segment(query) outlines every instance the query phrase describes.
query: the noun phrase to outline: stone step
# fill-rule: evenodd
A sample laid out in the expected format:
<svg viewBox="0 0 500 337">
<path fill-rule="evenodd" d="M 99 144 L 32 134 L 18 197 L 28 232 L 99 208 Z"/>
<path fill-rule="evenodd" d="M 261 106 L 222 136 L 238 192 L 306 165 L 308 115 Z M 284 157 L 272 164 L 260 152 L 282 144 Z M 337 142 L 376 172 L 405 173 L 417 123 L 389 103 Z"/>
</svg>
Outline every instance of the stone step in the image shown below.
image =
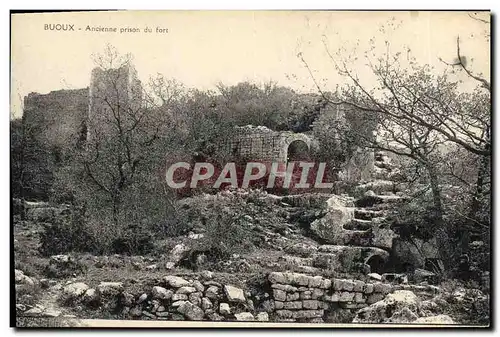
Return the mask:
<svg viewBox="0 0 500 337">
<path fill-rule="evenodd" d="M 345 225 L 344 224 L 344 229 L 349 230 L 359 230 L 363 231 L 367 230 L 371 228 L 373 224 L 371 220 L 356 219 L 356 218 L 349 223 Z"/>
<path fill-rule="evenodd" d="M 383 217 L 387 214 L 382 210 L 376 210 L 363 208 L 359 208 L 354 210 L 354 215 L 356 219 L 366 220 L 370 220 L 374 218 L 378 218 Z"/>
</svg>

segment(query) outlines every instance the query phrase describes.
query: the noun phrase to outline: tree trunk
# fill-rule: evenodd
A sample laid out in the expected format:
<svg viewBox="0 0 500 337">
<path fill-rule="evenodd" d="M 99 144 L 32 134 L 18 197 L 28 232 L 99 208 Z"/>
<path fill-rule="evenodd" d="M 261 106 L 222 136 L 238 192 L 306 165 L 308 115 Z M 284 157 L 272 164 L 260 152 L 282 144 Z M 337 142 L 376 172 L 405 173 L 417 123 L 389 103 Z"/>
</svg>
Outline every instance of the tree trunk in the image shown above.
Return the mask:
<svg viewBox="0 0 500 337">
<path fill-rule="evenodd" d="M 449 249 L 450 245 L 449 238 L 445 225 L 443 217 L 444 211 L 443 211 L 441 191 L 439 184 L 438 176 L 434 166 L 431 164 L 426 164 L 427 171 L 429 176 L 433 200 L 434 212 L 434 223 L 436 242 L 438 246 L 439 257 L 443 263 L 445 270 L 448 269 L 449 261 L 451 255 Z"/>
<path fill-rule="evenodd" d="M 113 222 L 116 228 L 119 224 L 119 213 L 121 200 L 119 195 L 114 195 L 112 199 L 113 213 Z"/>
</svg>

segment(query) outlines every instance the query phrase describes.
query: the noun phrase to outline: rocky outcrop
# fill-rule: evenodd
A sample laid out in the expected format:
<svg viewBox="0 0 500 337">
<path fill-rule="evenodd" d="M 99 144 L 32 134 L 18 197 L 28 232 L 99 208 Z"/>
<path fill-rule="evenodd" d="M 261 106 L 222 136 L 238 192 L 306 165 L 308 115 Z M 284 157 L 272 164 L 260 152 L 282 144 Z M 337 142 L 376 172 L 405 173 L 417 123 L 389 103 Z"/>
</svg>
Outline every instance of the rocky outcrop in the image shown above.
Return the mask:
<svg viewBox="0 0 500 337">
<path fill-rule="evenodd" d="M 407 290 L 396 290 L 381 300 L 373 304 L 358 311 L 352 323 L 394 323 L 431 324 L 454 324 L 453 320 L 448 315 L 436 315 L 435 312 L 438 311 L 438 305 L 430 300 L 422 301 L 413 291 Z"/>
</svg>

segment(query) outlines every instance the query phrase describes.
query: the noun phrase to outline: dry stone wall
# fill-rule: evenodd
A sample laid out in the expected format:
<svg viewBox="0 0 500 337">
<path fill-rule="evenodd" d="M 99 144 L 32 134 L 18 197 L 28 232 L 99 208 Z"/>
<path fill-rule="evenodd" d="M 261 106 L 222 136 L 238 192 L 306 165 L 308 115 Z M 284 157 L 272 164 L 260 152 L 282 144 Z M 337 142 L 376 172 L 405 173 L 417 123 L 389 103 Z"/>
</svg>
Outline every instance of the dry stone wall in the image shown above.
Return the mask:
<svg viewBox="0 0 500 337">
<path fill-rule="evenodd" d="M 338 307 L 346 309 L 360 309 L 378 301 L 383 299 L 386 295 L 394 290 L 391 284 L 379 282 L 373 283 L 368 283 L 360 280 L 346 279 L 331 279 L 320 276 L 309 276 L 304 274 L 294 273 L 271 272 L 268 278 L 271 285 L 276 317 L 278 321 L 300 320 L 311 321 L 317 321 L 325 316 L 325 311 L 331 311 Z"/>
</svg>

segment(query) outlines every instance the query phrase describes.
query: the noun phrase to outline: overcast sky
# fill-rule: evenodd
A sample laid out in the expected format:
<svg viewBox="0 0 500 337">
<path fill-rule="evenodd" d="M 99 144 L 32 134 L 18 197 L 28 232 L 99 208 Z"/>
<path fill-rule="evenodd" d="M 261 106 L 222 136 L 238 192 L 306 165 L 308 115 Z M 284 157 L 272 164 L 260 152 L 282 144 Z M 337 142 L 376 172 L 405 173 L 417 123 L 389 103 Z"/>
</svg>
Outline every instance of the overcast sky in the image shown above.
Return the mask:
<svg viewBox="0 0 500 337">
<path fill-rule="evenodd" d="M 463 54 L 473 59 L 472 70 L 489 78 L 490 60 L 489 42 L 483 37 L 487 25 L 472 19 L 465 12 L 311 12 L 307 11 L 207 12 L 121 12 L 30 14 L 14 15 L 12 19 L 12 110 L 17 117 L 22 114 L 22 98 L 31 92 L 46 93 L 54 90 L 83 88 L 88 86 L 93 65 L 91 54 L 102 52 L 107 43 L 112 44 L 122 53 L 133 53 L 134 64 L 142 81 L 146 82 L 150 76 L 159 73 L 178 79 L 187 86 L 203 89 L 213 89 L 217 83 L 234 84 L 246 80 L 260 82 L 272 80 L 301 92 L 314 91 L 314 83 L 296 53 L 302 53 L 325 89 L 334 89 L 336 84 L 341 84 L 342 79 L 336 76 L 323 44 L 325 37 L 331 52 L 343 47 L 349 53 L 361 53 L 369 48 L 369 40 L 374 37 L 378 54 L 385 51 L 385 40 L 390 41 L 390 51 L 394 53 L 408 46 L 418 62 L 431 64 L 441 71 L 445 67 L 438 58 L 452 61 L 456 54 L 456 37 L 461 36 Z M 46 24 L 66 24 L 74 26 L 74 31 L 53 31 L 44 29 Z M 89 32 L 85 30 L 88 25 L 92 27 L 117 27 L 118 33 Z M 394 30 L 379 31 L 379 27 L 392 22 L 399 27 Z M 119 33 L 121 28 L 138 28 L 141 33 Z M 364 62 L 360 61 L 356 66 L 360 74 L 365 74 Z M 168 33 L 156 33 L 156 27 L 168 29 Z M 147 27 L 152 28 L 152 33 L 142 32 Z M 479 17 L 488 19 L 487 14 L 483 13 Z"/>
</svg>

